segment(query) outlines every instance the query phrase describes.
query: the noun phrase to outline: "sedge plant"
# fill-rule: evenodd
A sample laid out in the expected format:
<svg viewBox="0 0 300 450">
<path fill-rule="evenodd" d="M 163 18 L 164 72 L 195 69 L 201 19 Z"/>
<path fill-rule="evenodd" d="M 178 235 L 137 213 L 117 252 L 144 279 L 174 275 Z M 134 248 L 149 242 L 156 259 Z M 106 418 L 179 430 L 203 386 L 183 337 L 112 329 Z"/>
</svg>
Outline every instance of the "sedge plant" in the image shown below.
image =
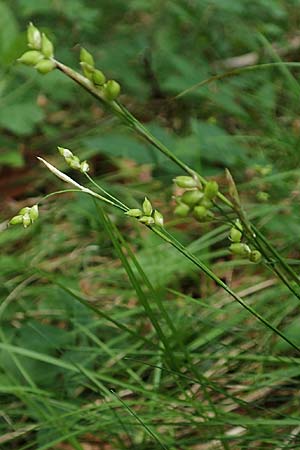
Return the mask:
<svg viewBox="0 0 300 450">
<path fill-rule="evenodd" d="M 297 273 L 278 252 L 260 230 L 249 220 L 242 206 L 235 183 L 229 171 L 227 169 L 228 197 L 220 191 L 217 182 L 206 179 L 186 164 L 152 134 L 120 101 L 121 86 L 114 80 L 107 80 L 105 74 L 96 66 L 93 56 L 83 47 L 80 53 L 81 74 L 55 59 L 53 43 L 30 22 L 27 32 L 28 45 L 30 49 L 19 58 L 19 62 L 31 66 L 44 75 L 54 70 L 60 71 L 79 85 L 100 102 L 106 110 L 117 117 L 135 133 L 144 139 L 187 174 L 177 176 L 174 180 L 175 184 L 185 190 L 176 200 L 175 214 L 184 217 L 191 215 L 200 222 L 212 221 L 216 214 L 229 225 L 229 249 L 231 253 L 257 264 L 265 264 L 300 301 L 300 281 Z M 147 197 L 139 209 L 131 208 L 102 188 L 88 175 L 89 165 L 87 161 L 81 161 L 69 149 L 58 147 L 60 153 L 70 167 L 82 173 L 95 189 L 91 189 L 82 185 L 40 157 L 39 159 L 54 175 L 72 186 L 72 190 L 85 193 L 100 201 L 123 211 L 125 215 L 135 219 L 173 247 L 237 301 L 250 313 L 299 352 L 300 346 L 293 342 L 240 297 L 205 264 L 166 230 L 162 214 L 154 208 Z M 22 224 L 26 228 L 38 219 L 38 205 L 23 209 L 9 221 L 11 225 Z M 48 194 L 46 198 L 54 194 Z"/>
<path fill-rule="evenodd" d="M 298 376 L 299 358 L 259 354 L 271 334 L 277 335 L 286 350 L 292 347 L 296 352 L 300 351 L 299 344 L 277 328 L 281 325 L 280 318 L 294 307 L 286 304 L 276 309 L 280 317 L 275 317 L 267 311 L 261 316 L 259 294 L 254 309 L 245 299 L 245 292 L 238 293 L 216 275 L 204 261 L 195 254 L 195 246 L 188 247 L 177 240 L 148 195 L 138 207 L 132 207 L 122 197 L 118 198 L 96 182 L 89 174 L 89 161 L 81 161 L 69 148 L 58 147 L 58 152 L 75 175 L 71 177 L 43 158 L 38 158 L 44 167 L 70 187 L 46 195 L 38 203 L 21 209 L 10 221 L 10 226 L 20 225 L 27 229 L 34 225 L 43 211 L 43 203 L 50 197 L 71 192 L 84 194 L 94 201 L 103 230 L 110 239 L 138 299 L 138 304 L 152 325 L 151 333 L 144 334 L 137 326 L 129 327 L 125 314 L 108 314 L 80 293 L 70 288 L 56 276 L 38 269 L 38 273 L 93 313 L 93 321 L 82 321 L 75 317 L 73 331 L 67 331 L 68 336 L 73 333 L 78 341 L 80 336 L 99 347 L 94 357 L 102 363 L 103 353 L 108 354 L 111 362 L 117 361 L 125 376 L 114 375 L 110 365 L 99 368 L 63 352 L 55 342 L 55 357 L 44 354 L 37 348 L 32 349 L 12 344 L 1 331 L 0 350 L 9 354 L 27 383 L 25 387 L 15 389 L 15 393 L 22 401 L 35 407 L 39 415 L 39 425 L 30 425 L 19 430 L 24 433 L 34 432 L 39 427 L 56 429 L 60 436 L 53 436 L 41 445 L 33 442 L 39 448 L 55 448 L 59 441 L 68 441 L 72 448 L 81 450 L 85 447 L 78 438 L 88 432 L 107 436 L 119 448 L 160 448 L 174 450 L 179 446 L 185 449 L 198 448 L 199 434 L 204 443 L 211 438 L 213 447 L 227 450 L 235 445 L 248 427 L 250 431 L 243 442 L 251 446 L 256 426 L 258 435 L 269 426 L 272 431 L 277 427 L 289 427 L 290 434 L 280 448 L 289 448 L 300 419 L 285 409 L 264 407 L 259 401 L 261 396 L 274 395 L 274 387 L 285 381 L 285 371 L 290 378 Z M 58 69 L 72 79 L 99 101 L 110 112 L 178 166 L 179 172 L 174 181 L 177 188 L 175 215 L 205 223 L 222 223 L 223 234 L 227 236 L 228 250 L 246 263 L 264 265 L 276 275 L 283 284 L 270 289 L 271 302 L 278 292 L 285 292 L 287 287 L 298 299 L 299 278 L 294 270 L 246 215 L 231 174 L 227 171 L 228 194 L 224 195 L 215 181 L 206 179 L 184 163 L 144 127 L 120 102 L 121 87 L 116 81 L 108 79 L 96 66 L 93 56 L 83 48 L 80 55 L 81 74 L 55 60 L 52 42 L 31 23 L 28 28 L 28 42 L 30 49 L 20 58 L 20 62 L 33 66 L 42 74 Z M 163 294 L 153 287 L 135 253 L 106 211 L 105 206 L 118 210 L 128 220 L 156 235 L 164 245 L 174 248 L 182 259 L 189 262 L 221 289 L 208 299 L 193 299 L 189 295 L 171 290 L 182 302 L 197 307 L 195 317 L 187 317 L 189 330 L 196 323 L 193 342 L 186 342 L 180 329 L 183 324 L 176 325 L 164 303 Z M 24 358 L 47 364 L 70 374 L 78 389 L 94 391 L 98 401 L 76 409 L 68 401 L 59 403 L 50 396 L 38 400 L 39 391 L 24 363 Z M 104 343 L 100 334 L 95 332 L 101 320 L 122 331 L 125 353 L 120 350 L 120 341 L 116 340 L 116 345 Z M 241 331 L 250 314 L 270 330 L 258 343 Z M 232 369 L 237 362 L 245 364 L 242 377 L 245 382 L 240 391 L 234 391 Z M 225 351 L 210 344 L 214 339 L 222 337 L 225 332 L 231 341 L 224 341 Z M 273 434 L 268 431 L 264 437 L 264 445 L 274 447 Z M 168 429 L 183 431 L 184 437 L 177 443 L 177 431 L 171 440 Z M 154 371 L 154 386 L 147 388 L 147 371 Z M 224 388 L 223 371 L 225 367 L 232 382 Z M 270 372 L 257 373 L 257 364 L 270 367 Z M 199 239 L 209 240 L 217 230 L 213 228 Z M 206 365 L 208 361 L 216 361 L 212 377 Z M 46 338 L 32 323 L 32 330 L 41 340 Z M 13 299 L 13 295 L 1 305 L 0 315 Z M 232 314 L 224 318 L 224 305 Z M 258 294 L 262 285 L 250 287 Z M 2 385 L 3 392 L 8 392 L 13 387 Z M 146 352 L 153 355 L 153 359 L 145 361 Z M 235 302 L 242 306 L 238 316 Z M 136 399 L 139 394 L 143 396 L 139 405 Z M 15 433 L 5 437 L 9 443 Z M 163 381 L 166 387 L 165 393 L 160 387 Z M 28 442 L 21 448 L 31 448 Z M 145 401 L 149 410 L 142 409 Z M 122 354 L 131 356 L 122 359 Z M 284 365 L 284 370 L 275 370 Z M 193 437 L 194 430 L 200 433 Z M 142 428 L 144 437 L 139 435 Z"/>
</svg>

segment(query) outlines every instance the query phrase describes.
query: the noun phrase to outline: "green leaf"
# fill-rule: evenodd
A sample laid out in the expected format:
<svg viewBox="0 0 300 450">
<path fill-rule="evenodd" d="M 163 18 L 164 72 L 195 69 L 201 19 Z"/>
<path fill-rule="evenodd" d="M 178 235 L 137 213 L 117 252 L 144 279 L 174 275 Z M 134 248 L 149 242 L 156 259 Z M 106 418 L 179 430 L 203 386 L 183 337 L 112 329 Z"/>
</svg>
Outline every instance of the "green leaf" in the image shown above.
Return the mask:
<svg viewBox="0 0 300 450">
<path fill-rule="evenodd" d="M 19 33 L 18 28 L 17 22 L 13 14 L 12 10 L 8 7 L 7 2 L 0 1 L 0 62 L 5 62 L 7 54 L 17 38 Z"/>
<path fill-rule="evenodd" d="M 30 102 L 26 103 L 15 103 L 1 108 L 0 113 L 0 126 L 5 129 L 10 131 L 18 135 L 27 135 L 31 134 L 34 130 L 37 124 L 41 122 L 44 118 L 44 114 L 42 110 L 36 105 Z"/>
</svg>

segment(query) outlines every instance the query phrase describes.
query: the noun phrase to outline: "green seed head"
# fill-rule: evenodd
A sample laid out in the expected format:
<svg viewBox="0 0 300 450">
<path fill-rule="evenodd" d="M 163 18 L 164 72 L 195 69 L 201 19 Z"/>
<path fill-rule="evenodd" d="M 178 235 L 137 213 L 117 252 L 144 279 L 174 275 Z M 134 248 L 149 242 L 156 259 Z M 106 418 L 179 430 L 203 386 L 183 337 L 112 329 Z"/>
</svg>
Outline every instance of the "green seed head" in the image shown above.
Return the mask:
<svg viewBox="0 0 300 450">
<path fill-rule="evenodd" d="M 262 259 L 262 255 L 258 250 L 255 250 L 251 251 L 251 252 L 249 256 L 249 260 L 254 263 L 259 263 Z"/>
<path fill-rule="evenodd" d="M 37 220 L 39 216 L 38 206 L 37 204 L 35 205 L 34 206 L 30 208 L 29 215 L 32 223 Z"/>
<path fill-rule="evenodd" d="M 205 185 L 204 192 L 205 196 L 210 200 L 214 199 L 217 196 L 219 188 L 218 187 L 218 183 L 215 181 L 210 181 Z"/>
<path fill-rule="evenodd" d="M 181 201 L 187 205 L 191 207 L 195 206 L 196 205 L 201 202 L 202 199 L 204 194 L 198 190 L 194 190 L 190 191 L 185 191 L 181 197 Z"/>
<path fill-rule="evenodd" d="M 80 63 L 84 76 L 87 78 L 92 81 L 93 77 L 93 74 L 95 70 L 93 66 L 87 63 L 83 62 Z"/>
<path fill-rule="evenodd" d="M 26 52 L 19 58 L 18 57 L 18 62 L 22 63 L 26 65 L 30 65 L 35 66 L 39 61 L 43 60 L 43 56 L 40 51 L 35 50 L 31 50 Z"/>
<path fill-rule="evenodd" d="M 18 214 L 23 215 L 27 213 L 29 213 L 30 209 L 29 207 L 25 207 L 21 209 Z"/>
<path fill-rule="evenodd" d="M 52 42 L 49 39 L 44 33 L 42 33 L 42 37 L 41 50 L 43 54 L 46 58 L 52 58 L 54 55 L 54 50 Z"/>
<path fill-rule="evenodd" d="M 92 79 L 93 83 L 97 86 L 101 86 L 105 84 L 106 78 L 102 71 L 95 69 L 95 71 L 93 73 Z"/>
<path fill-rule="evenodd" d="M 249 257 L 251 253 L 251 251 L 248 245 L 247 244 L 239 243 L 234 243 L 230 245 L 229 249 L 232 253 L 240 256 Z"/>
<path fill-rule="evenodd" d="M 10 225 L 15 225 L 19 224 L 23 222 L 23 215 L 17 215 L 13 217 L 12 218 L 9 222 Z"/>
<path fill-rule="evenodd" d="M 153 225 L 154 223 L 154 218 L 152 217 L 147 216 L 143 216 L 138 219 L 140 222 L 145 224 L 146 225 Z"/>
<path fill-rule="evenodd" d="M 175 214 L 180 217 L 187 217 L 190 211 L 190 207 L 186 204 L 185 203 L 181 203 L 177 205 L 174 211 Z"/>
<path fill-rule="evenodd" d="M 196 180 L 192 177 L 188 176 L 178 176 L 173 180 L 178 187 L 185 188 L 194 188 L 198 186 L 198 184 Z"/>
<path fill-rule="evenodd" d="M 203 207 L 205 206 L 199 205 L 201 206 L 196 206 L 193 211 L 193 214 L 196 219 L 200 221 L 206 219 L 208 212 L 207 208 Z"/>
<path fill-rule="evenodd" d="M 32 221 L 31 220 L 30 215 L 29 213 L 25 213 L 23 216 L 22 221 L 24 228 L 26 228 L 31 225 Z"/>
<path fill-rule="evenodd" d="M 206 197 L 204 195 L 200 203 L 201 205 L 202 206 L 207 207 L 205 208 L 210 209 L 212 207 L 213 207 L 213 202 Z"/>
<path fill-rule="evenodd" d="M 95 66 L 94 59 L 92 55 L 83 47 L 82 47 L 80 51 L 80 61 L 81 63 L 85 63 L 93 67 Z"/>
<path fill-rule="evenodd" d="M 72 152 L 68 149 L 60 147 L 57 147 L 57 148 L 59 152 L 63 158 L 72 158 L 74 156 Z"/>
<path fill-rule="evenodd" d="M 45 60 L 42 60 L 35 65 L 35 68 L 42 74 L 46 74 L 50 72 L 55 69 L 56 65 L 54 61 L 43 59 Z"/>
<path fill-rule="evenodd" d="M 80 163 L 80 171 L 83 173 L 87 173 L 89 170 L 89 165 L 87 161 L 86 160 Z"/>
<path fill-rule="evenodd" d="M 214 214 L 205 207 L 201 205 L 194 207 L 193 213 L 194 217 L 200 222 L 205 222 L 210 220 L 214 218 Z"/>
<path fill-rule="evenodd" d="M 153 217 L 155 224 L 156 225 L 160 227 L 163 227 L 164 223 L 163 215 L 159 212 L 160 211 L 155 210 L 153 216 Z"/>
<path fill-rule="evenodd" d="M 241 240 L 242 236 L 242 232 L 236 228 L 234 227 L 232 227 L 230 231 L 229 238 L 233 243 L 239 243 Z"/>
<path fill-rule="evenodd" d="M 67 158 L 66 161 L 71 168 L 75 170 L 80 170 L 81 168 L 81 163 L 78 157 L 77 156 L 73 156 L 71 159 Z"/>
<path fill-rule="evenodd" d="M 40 31 L 30 22 L 27 29 L 27 36 L 28 46 L 33 49 L 38 50 L 41 48 L 42 39 Z"/>
<path fill-rule="evenodd" d="M 119 83 L 114 80 L 109 80 L 103 87 L 103 92 L 106 100 L 111 101 L 115 100 L 120 94 L 121 88 Z"/>
<path fill-rule="evenodd" d="M 143 214 L 143 212 L 139 209 L 129 209 L 125 214 L 131 217 L 133 217 L 137 218 L 142 216 Z"/>
<path fill-rule="evenodd" d="M 147 198 L 146 196 L 145 198 L 142 206 L 144 214 L 147 216 L 151 216 L 153 209 L 151 203 Z"/>
</svg>

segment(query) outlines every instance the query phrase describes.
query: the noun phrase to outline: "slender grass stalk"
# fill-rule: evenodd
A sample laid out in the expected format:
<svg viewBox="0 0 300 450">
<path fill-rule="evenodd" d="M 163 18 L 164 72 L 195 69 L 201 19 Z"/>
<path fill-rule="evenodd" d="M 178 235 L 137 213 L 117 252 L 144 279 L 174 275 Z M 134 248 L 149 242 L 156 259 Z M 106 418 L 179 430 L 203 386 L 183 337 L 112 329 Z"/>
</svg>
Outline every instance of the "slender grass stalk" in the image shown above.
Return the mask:
<svg viewBox="0 0 300 450">
<path fill-rule="evenodd" d="M 128 211 L 129 209 L 125 204 L 120 201 L 120 200 L 113 196 L 108 192 L 92 179 L 88 173 L 86 171 L 85 175 L 90 182 L 99 190 L 103 193 L 114 202 L 119 204 L 123 209 L 124 210 Z"/>
<path fill-rule="evenodd" d="M 38 157 L 39 160 L 53 173 L 59 178 L 63 181 L 72 185 L 76 187 L 78 191 L 80 191 L 84 193 L 86 193 L 100 200 L 126 212 L 129 208 L 126 209 L 126 205 L 122 206 L 119 202 L 115 202 L 107 198 L 102 196 L 91 190 L 81 185 L 75 181 L 70 177 L 64 173 L 60 171 L 55 167 L 51 164 L 42 158 Z"/>
<path fill-rule="evenodd" d="M 182 161 L 162 143 L 137 119 L 118 101 L 106 101 L 101 91 L 94 86 L 92 82 L 74 70 L 58 61 L 54 59 L 57 69 L 59 70 L 78 84 L 103 104 L 108 110 L 119 118 L 122 122 L 126 124 L 145 140 L 151 144 L 190 176 L 195 177 L 204 185 L 208 182 L 205 179 Z M 292 277 L 293 281 L 300 286 L 300 279 L 293 269 L 284 260 L 268 240 L 249 221 L 241 209 L 233 202 L 219 192 L 218 199 L 225 205 L 236 212 L 245 228 L 247 229 L 253 244 L 257 248 L 259 248 L 265 258 L 268 259 L 268 254 L 267 250 L 272 253 L 281 269 L 272 270 L 298 299 L 300 297 L 288 278 Z M 185 91 L 178 96 L 182 96 L 195 89 L 211 82 L 238 75 L 246 71 L 265 69 L 282 65 L 283 63 L 269 63 L 254 66 L 250 66 L 210 77 Z M 300 63 L 284 63 L 291 67 L 300 67 Z M 262 245 L 258 244 L 258 235 Z M 286 277 L 282 271 L 286 273 Z"/>
<path fill-rule="evenodd" d="M 168 449 L 160 439 L 157 434 L 153 432 L 153 431 L 137 414 L 133 409 L 129 407 L 126 402 L 125 402 L 116 394 L 114 390 L 110 390 L 111 393 L 126 409 L 140 424 L 152 438 L 156 441 L 160 448 L 165 449 L 163 450 L 168 450 Z"/>
<path fill-rule="evenodd" d="M 198 258 L 191 253 L 181 244 L 170 235 L 170 234 L 160 230 L 155 227 L 150 228 L 159 236 L 175 248 L 193 263 L 219 286 L 221 287 L 249 312 L 261 322 L 278 335 L 288 343 L 296 350 L 300 353 L 300 347 L 298 346 L 284 335 L 282 332 L 275 327 L 262 316 L 253 308 L 250 306 L 240 297 L 225 283 L 219 278 Z"/>
<path fill-rule="evenodd" d="M 270 243 L 265 237 L 261 231 L 256 227 L 252 225 L 253 230 L 255 233 L 257 237 L 257 241 L 261 241 L 266 248 L 267 248 L 277 261 L 280 261 L 280 263 L 285 269 L 287 273 L 289 273 L 292 278 L 299 287 L 299 277 L 289 264 L 286 261 Z"/>
<path fill-rule="evenodd" d="M 146 226 L 166 242 L 173 246 L 175 248 L 202 271 L 219 286 L 225 290 L 230 295 L 253 316 L 284 340 L 296 350 L 300 353 L 300 348 L 269 322 L 253 308 L 245 303 L 243 299 L 238 296 L 230 287 L 219 278 L 198 258 L 190 252 L 177 240 L 165 230 L 156 226 L 146 225 Z M 152 317 L 152 322 L 161 340 L 164 344 L 167 350 L 171 351 L 168 341 L 165 338 L 163 331 L 155 318 L 144 294 L 137 283 L 131 268 L 129 264 L 121 251 L 118 251 L 119 256 L 122 261 L 131 280 L 140 298 L 141 298 L 149 316 Z M 41 158 L 39 158 L 51 172 L 64 181 L 76 187 L 81 191 L 90 195 L 98 200 L 102 201 L 123 210 L 124 212 L 124 208 L 108 199 L 81 185 L 46 161 Z M 115 240 L 110 228 L 106 223 L 105 217 L 102 215 L 104 220 L 103 220 L 106 230 L 112 239 Z M 116 246 L 117 250 L 121 248 Z"/>
<path fill-rule="evenodd" d="M 48 414 L 54 420 L 54 424 L 57 429 L 65 434 L 69 434 L 67 426 L 64 422 L 59 422 L 51 405 L 47 403 L 43 396 L 39 396 L 40 400 L 42 404 L 41 406 L 38 401 L 33 401 L 32 406 L 38 411 L 40 415 L 46 419 Z M 38 389 L 36 384 L 33 380 L 30 374 L 23 363 L 22 359 L 19 359 L 17 355 L 12 352 L 11 353 L 8 349 L 8 353 L 28 386 L 33 389 Z M 71 434 L 68 438 L 69 443 L 72 445 L 75 450 L 84 450 L 80 443 L 77 440 L 75 436 Z M 4 332 L 0 331 L 1 342 L 2 341 L 4 345 L 7 344 L 7 340 L 4 334 Z"/>
<path fill-rule="evenodd" d="M 276 67 L 280 69 L 284 66 L 285 67 L 296 68 L 300 68 L 300 62 L 274 62 L 272 63 L 265 63 L 254 65 L 247 66 L 242 68 L 236 69 L 219 74 L 214 75 L 191 86 L 175 96 L 175 100 L 176 99 L 180 98 L 197 90 L 198 89 L 215 81 L 218 81 L 240 75 L 248 72 L 260 70 L 264 70 Z"/>
<path fill-rule="evenodd" d="M 277 276 L 296 298 L 300 299 L 300 292 L 296 289 L 299 285 L 299 278 L 292 268 L 281 256 L 265 237 L 261 231 L 251 223 L 250 223 L 240 205 L 236 205 L 236 210 L 240 219 L 244 226 L 244 233 L 247 237 L 247 241 L 260 251 L 264 256 L 264 263 L 268 270 L 270 270 Z M 227 220 L 227 223 L 234 227 L 234 221 L 229 216 L 219 205 L 215 203 L 216 207 Z M 288 273 L 294 281 L 291 282 L 287 277 Z"/>
<path fill-rule="evenodd" d="M 178 333 L 171 321 L 163 305 L 159 300 L 159 296 L 155 293 L 151 283 L 142 269 L 130 248 L 115 225 L 111 222 L 109 218 L 97 204 L 100 217 L 106 231 L 110 237 L 113 244 L 132 284 L 135 288 L 137 294 L 144 308 L 147 315 L 151 321 L 164 347 L 166 357 L 169 367 L 175 369 L 175 373 L 179 373 L 179 366 L 177 362 L 177 358 L 174 352 L 174 339 L 178 342 L 183 354 L 190 365 L 191 370 L 196 374 L 200 382 L 204 397 L 210 405 L 212 412 L 213 410 L 217 418 L 218 412 L 211 397 L 203 378 L 193 366 L 189 354 L 185 348 L 177 338 Z M 151 299 L 157 306 L 160 313 L 164 318 L 169 327 L 174 334 L 170 337 L 165 333 L 164 327 L 160 325 L 159 321 L 155 314 L 151 305 Z M 144 291 L 129 264 L 129 259 L 131 259 L 135 268 L 140 276 L 143 283 L 149 288 L 150 300 L 148 300 L 148 295 L 144 295 Z M 190 400 L 200 416 L 202 414 L 201 407 L 196 399 Z M 186 398 L 186 392 L 181 382 L 181 377 L 177 381 L 178 387 Z M 222 440 L 222 444 L 225 450 L 229 450 L 226 442 Z M 125 255 L 122 246 L 127 250 Z"/>
</svg>

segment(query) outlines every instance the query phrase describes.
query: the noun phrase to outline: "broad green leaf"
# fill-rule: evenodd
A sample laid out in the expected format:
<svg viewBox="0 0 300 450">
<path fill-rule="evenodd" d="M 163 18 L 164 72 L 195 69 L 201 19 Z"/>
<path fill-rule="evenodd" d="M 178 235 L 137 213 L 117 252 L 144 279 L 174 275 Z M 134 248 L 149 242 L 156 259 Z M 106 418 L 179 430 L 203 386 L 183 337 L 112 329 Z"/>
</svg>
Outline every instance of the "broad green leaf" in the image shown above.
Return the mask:
<svg viewBox="0 0 300 450">
<path fill-rule="evenodd" d="M 4 62 L 6 59 L 10 48 L 13 44 L 15 40 L 18 36 L 18 26 L 17 21 L 12 11 L 9 6 L 9 2 L 0 1 L 0 62 Z"/>
<path fill-rule="evenodd" d="M 21 103 L 14 103 L 1 108 L 0 113 L 0 127 L 10 131 L 18 135 L 27 135 L 31 134 L 34 130 L 37 124 L 41 123 L 44 117 L 44 114 L 40 107 L 31 102 L 25 102 Z"/>
</svg>

